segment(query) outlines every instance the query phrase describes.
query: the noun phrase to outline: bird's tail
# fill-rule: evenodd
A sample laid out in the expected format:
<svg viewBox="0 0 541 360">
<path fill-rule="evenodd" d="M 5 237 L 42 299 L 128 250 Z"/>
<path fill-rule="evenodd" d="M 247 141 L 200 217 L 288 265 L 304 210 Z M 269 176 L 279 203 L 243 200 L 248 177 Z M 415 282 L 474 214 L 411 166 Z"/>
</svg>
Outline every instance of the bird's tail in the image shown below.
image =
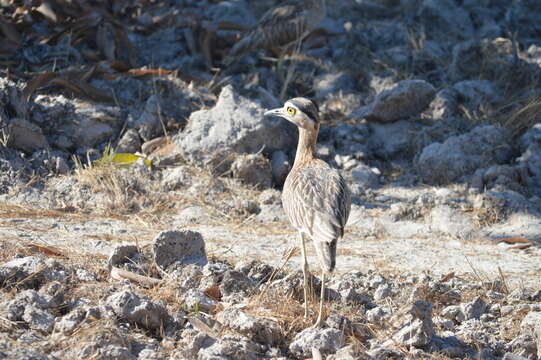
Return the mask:
<svg viewBox="0 0 541 360">
<path fill-rule="evenodd" d="M 335 239 L 330 242 L 322 241 L 314 241 L 317 256 L 322 267 L 322 269 L 329 273 L 333 271 L 335 267 L 336 263 L 336 257 L 337 239 Z"/>
</svg>

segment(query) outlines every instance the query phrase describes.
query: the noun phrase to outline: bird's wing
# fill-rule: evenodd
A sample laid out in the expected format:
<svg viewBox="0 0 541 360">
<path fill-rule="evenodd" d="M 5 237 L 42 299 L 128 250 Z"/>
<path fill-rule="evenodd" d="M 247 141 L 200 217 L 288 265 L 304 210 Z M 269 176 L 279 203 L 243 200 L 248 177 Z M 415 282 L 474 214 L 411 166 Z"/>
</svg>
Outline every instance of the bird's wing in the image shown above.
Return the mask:
<svg viewBox="0 0 541 360">
<path fill-rule="evenodd" d="M 260 20 L 258 24 L 259 27 L 274 26 L 276 23 L 289 21 L 299 15 L 299 7 L 293 4 L 287 4 L 271 9 L 264 13 Z"/>
<path fill-rule="evenodd" d="M 307 27 L 307 23 L 302 11 L 298 6 L 292 5 L 284 5 L 270 10 L 265 13 L 259 22 L 257 27 L 244 36 L 240 41 L 235 44 L 228 55 L 228 58 L 223 62 L 227 65 L 233 62 L 235 58 L 257 49 L 266 49 L 283 46 L 291 43 L 303 36 Z"/>
<path fill-rule="evenodd" d="M 319 165 L 315 167 L 294 169 L 286 181 L 283 196 L 284 209 L 293 225 L 298 229 L 311 235 L 314 241 L 321 241 L 329 243 L 343 235 L 344 228 L 348 219 L 351 205 L 350 194 L 346 182 L 337 170 L 320 161 Z"/>
</svg>

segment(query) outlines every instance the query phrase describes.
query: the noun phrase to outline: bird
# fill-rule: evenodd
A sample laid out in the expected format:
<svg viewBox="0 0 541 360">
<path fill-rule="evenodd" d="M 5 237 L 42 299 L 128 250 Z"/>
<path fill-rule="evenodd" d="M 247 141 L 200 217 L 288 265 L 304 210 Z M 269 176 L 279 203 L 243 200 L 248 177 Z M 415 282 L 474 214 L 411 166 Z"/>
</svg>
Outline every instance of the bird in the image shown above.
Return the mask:
<svg viewBox="0 0 541 360">
<path fill-rule="evenodd" d="M 284 210 L 290 222 L 297 231 L 300 241 L 301 253 L 303 264 L 304 288 L 304 317 L 308 318 L 308 264 L 306 254 L 306 238 L 312 239 L 321 270 L 321 291 L 318 317 L 313 327 L 321 327 L 323 323 L 322 317 L 325 289 L 325 275 L 333 271 L 336 264 L 337 241 L 343 237 L 346 224 L 348 220 L 351 208 L 351 194 L 346 182 L 340 172 L 321 159 L 317 158 L 315 152 L 320 123 L 318 106 L 314 101 L 303 97 L 296 97 L 286 101 L 282 107 L 265 112 L 264 116 L 278 116 L 291 122 L 298 127 L 299 137 L 294 163 L 285 181 L 282 194 L 282 201 Z"/>
<path fill-rule="evenodd" d="M 254 50 L 275 48 L 284 46 L 302 40 L 306 36 L 322 21 L 326 14 L 325 0 L 296 0 L 294 1 L 285 1 L 278 6 L 267 11 L 259 21 L 257 26 L 249 32 L 233 46 L 228 55 L 223 61 L 224 65 L 229 65 L 239 58 Z"/>
</svg>

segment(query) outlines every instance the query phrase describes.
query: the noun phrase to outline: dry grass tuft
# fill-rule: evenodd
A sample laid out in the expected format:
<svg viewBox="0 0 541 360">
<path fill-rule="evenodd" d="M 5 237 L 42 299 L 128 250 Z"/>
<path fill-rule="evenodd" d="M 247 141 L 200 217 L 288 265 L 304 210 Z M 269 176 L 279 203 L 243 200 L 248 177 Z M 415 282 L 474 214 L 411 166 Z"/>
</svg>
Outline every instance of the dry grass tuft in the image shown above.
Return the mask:
<svg viewBox="0 0 541 360">
<path fill-rule="evenodd" d="M 493 225 L 501 221 L 504 217 L 504 215 L 500 209 L 494 207 L 490 207 L 483 207 L 476 209 L 471 210 L 471 216 L 474 226 L 479 229 Z"/>
<path fill-rule="evenodd" d="M 541 118 L 541 99 L 537 96 L 531 96 L 523 100 L 513 100 L 502 106 L 499 110 L 499 115 L 496 117 L 495 122 L 509 129 L 515 137 L 524 133 L 535 124 L 539 122 Z"/>
</svg>

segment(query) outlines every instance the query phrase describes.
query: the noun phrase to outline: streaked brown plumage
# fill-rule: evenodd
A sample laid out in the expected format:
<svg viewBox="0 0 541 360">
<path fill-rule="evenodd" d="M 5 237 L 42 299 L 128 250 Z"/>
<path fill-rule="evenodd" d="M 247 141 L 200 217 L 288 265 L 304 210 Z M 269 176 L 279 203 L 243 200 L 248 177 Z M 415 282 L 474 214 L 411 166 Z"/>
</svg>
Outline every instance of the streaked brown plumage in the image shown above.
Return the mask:
<svg viewBox="0 0 541 360">
<path fill-rule="evenodd" d="M 298 0 L 296 1 L 287 1 L 268 11 L 261 18 L 256 28 L 250 31 L 239 41 L 235 44 L 224 61 L 224 65 L 229 65 L 236 59 L 254 50 L 275 48 L 287 45 L 302 39 L 307 35 L 322 21 L 326 14 L 325 5 L 325 0 Z"/>
<path fill-rule="evenodd" d="M 300 234 L 303 262 L 303 269 L 305 285 L 305 316 L 307 316 L 307 277 L 308 267 L 306 258 L 305 235 L 312 239 L 322 271 L 322 284 L 319 315 L 315 325 L 319 327 L 322 323 L 322 310 L 324 294 L 325 273 L 335 269 L 337 241 L 343 237 L 345 226 L 349 216 L 351 205 L 350 193 L 346 183 L 339 171 L 333 168 L 325 162 L 315 157 L 315 149 L 319 127 L 319 119 L 317 106 L 311 100 L 304 98 L 295 98 L 287 101 L 283 107 L 266 112 L 265 115 L 273 115 L 282 117 L 296 124 L 299 130 L 299 140 L 294 165 L 285 182 L 282 197 L 283 207 L 290 221 Z"/>
</svg>

